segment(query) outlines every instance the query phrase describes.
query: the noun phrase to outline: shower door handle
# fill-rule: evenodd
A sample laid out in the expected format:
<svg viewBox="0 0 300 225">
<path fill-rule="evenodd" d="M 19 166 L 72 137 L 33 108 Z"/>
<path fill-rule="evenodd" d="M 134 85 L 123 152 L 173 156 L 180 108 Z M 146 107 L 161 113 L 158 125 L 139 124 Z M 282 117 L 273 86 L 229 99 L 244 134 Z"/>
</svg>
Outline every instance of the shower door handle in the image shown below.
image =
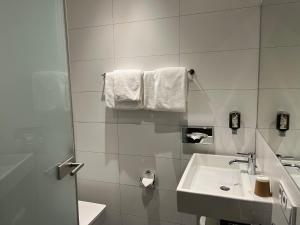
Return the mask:
<svg viewBox="0 0 300 225">
<path fill-rule="evenodd" d="M 71 171 L 70 175 L 72 176 L 76 175 L 76 174 L 84 165 L 84 163 L 69 163 L 69 166 L 75 168 Z"/>
<path fill-rule="evenodd" d="M 57 178 L 58 180 L 62 180 L 65 176 L 69 175 L 72 176 L 76 175 L 76 174 L 84 165 L 84 163 L 78 163 L 74 162 L 74 157 L 72 157 L 57 165 Z"/>
</svg>

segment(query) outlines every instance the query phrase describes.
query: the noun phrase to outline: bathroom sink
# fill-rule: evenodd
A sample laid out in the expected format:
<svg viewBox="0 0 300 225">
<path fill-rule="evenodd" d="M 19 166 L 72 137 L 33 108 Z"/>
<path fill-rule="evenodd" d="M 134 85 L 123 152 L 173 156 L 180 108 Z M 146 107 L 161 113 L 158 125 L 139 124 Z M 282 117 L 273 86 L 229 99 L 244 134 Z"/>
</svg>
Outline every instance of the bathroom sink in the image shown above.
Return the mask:
<svg viewBox="0 0 300 225">
<path fill-rule="evenodd" d="M 287 171 L 290 175 L 298 187 L 300 188 L 300 169 L 296 168 L 289 167 L 285 167 Z M 300 162 L 298 161 L 289 161 L 289 163 L 294 163 L 300 165 Z"/>
<path fill-rule="evenodd" d="M 255 175 L 249 175 L 247 172 L 247 164 L 236 163 L 229 166 L 229 161 L 240 157 L 203 154 L 193 154 L 188 164 L 177 188 L 178 210 L 182 212 L 203 216 L 207 216 L 215 218 L 232 220 L 237 222 L 270 224 L 272 205 L 272 198 L 263 198 L 259 197 L 254 194 L 255 179 Z"/>
</svg>

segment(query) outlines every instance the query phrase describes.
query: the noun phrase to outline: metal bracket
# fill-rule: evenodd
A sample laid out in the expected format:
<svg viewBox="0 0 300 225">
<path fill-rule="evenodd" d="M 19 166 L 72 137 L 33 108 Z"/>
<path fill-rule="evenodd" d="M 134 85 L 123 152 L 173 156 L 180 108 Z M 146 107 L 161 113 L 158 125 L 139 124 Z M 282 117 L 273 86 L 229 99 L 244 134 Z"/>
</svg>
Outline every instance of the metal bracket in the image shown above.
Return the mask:
<svg viewBox="0 0 300 225">
<path fill-rule="evenodd" d="M 57 176 L 58 180 L 62 180 L 65 176 L 69 175 L 72 176 L 76 175 L 76 174 L 84 165 L 84 163 L 78 163 L 74 162 L 74 157 L 71 157 L 62 163 L 57 166 Z"/>
</svg>

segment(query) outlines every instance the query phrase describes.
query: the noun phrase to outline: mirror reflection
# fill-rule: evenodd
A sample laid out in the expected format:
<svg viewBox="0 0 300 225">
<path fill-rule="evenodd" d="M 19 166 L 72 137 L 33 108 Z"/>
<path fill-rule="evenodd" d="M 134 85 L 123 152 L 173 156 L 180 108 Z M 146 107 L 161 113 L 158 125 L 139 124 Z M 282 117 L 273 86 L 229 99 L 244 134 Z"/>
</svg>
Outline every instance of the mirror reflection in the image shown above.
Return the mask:
<svg viewBox="0 0 300 225">
<path fill-rule="evenodd" d="M 258 116 L 258 129 L 266 140 L 300 189 L 300 28 L 299 24 L 300 18 L 300 1 L 289 2 L 287 1 L 264 1 L 262 6 L 261 23 L 261 38 L 260 61 L 259 95 Z"/>
</svg>

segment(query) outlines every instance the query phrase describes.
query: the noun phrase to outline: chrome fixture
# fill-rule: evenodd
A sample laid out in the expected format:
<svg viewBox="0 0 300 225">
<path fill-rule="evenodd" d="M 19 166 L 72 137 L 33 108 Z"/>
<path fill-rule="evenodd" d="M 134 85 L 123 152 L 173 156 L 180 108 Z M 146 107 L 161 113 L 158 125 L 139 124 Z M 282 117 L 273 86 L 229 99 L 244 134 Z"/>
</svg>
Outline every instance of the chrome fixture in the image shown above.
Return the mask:
<svg viewBox="0 0 300 225">
<path fill-rule="evenodd" d="M 195 70 L 193 69 L 191 69 L 187 71 L 187 73 L 193 76 L 195 74 Z M 101 74 L 102 77 L 105 78 L 106 74 L 107 73 L 105 73 Z"/>
<path fill-rule="evenodd" d="M 230 161 L 229 160 L 229 165 L 232 165 L 234 163 L 247 163 L 248 165 L 248 174 L 251 175 L 255 175 L 256 173 L 256 154 L 254 153 L 238 153 L 236 154 L 241 155 L 249 158 L 246 160 L 235 159 Z"/>
<path fill-rule="evenodd" d="M 193 132 L 194 133 L 186 134 L 187 137 L 193 139 L 194 141 L 198 141 L 199 139 L 200 144 L 206 137 L 207 139 L 208 135 L 203 133 Z"/>
<path fill-rule="evenodd" d="M 72 157 L 57 166 L 57 178 L 58 180 L 62 180 L 65 176 L 69 175 L 72 176 L 76 175 L 76 174 L 84 165 L 84 163 L 78 163 L 74 162 L 74 157 Z"/>
<path fill-rule="evenodd" d="M 282 163 L 283 166 L 287 167 L 298 168 L 300 171 L 300 165 L 292 163 Z"/>
<path fill-rule="evenodd" d="M 182 142 L 185 143 L 203 144 L 205 145 L 209 144 L 213 144 L 214 140 L 213 139 L 213 127 L 185 127 L 183 128 L 182 129 Z"/>
<path fill-rule="evenodd" d="M 280 154 L 276 154 L 277 158 L 281 161 L 284 160 L 293 160 L 296 159 L 292 156 L 284 156 Z"/>
</svg>

